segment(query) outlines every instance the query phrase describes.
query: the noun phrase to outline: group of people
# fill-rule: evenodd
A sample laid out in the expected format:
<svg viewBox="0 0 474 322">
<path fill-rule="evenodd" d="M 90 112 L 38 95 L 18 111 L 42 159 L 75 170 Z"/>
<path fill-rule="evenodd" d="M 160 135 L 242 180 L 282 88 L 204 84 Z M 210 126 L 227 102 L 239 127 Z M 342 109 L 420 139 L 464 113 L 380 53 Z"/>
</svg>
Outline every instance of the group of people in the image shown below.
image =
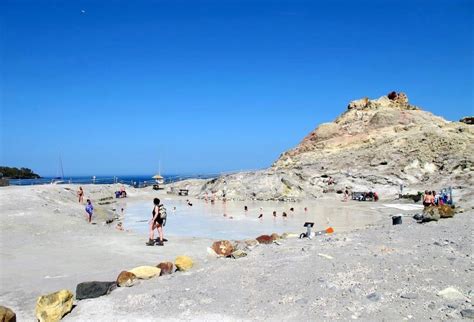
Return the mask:
<svg viewBox="0 0 474 322">
<path fill-rule="evenodd" d="M 123 185 L 118 192 L 117 190 L 115 193 L 116 198 L 123 198 L 127 197 L 127 194 L 125 189 Z"/>
<path fill-rule="evenodd" d="M 442 193 L 438 193 L 435 191 L 429 191 L 427 189 L 423 195 L 423 204 L 425 207 L 434 206 L 438 206 L 446 204 L 452 204 L 449 194 L 444 191 L 440 192 Z"/>
<path fill-rule="evenodd" d="M 259 216 L 256 218 L 261 219 L 262 219 L 264 214 L 263 213 L 263 207 L 260 207 L 259 210 Z M 272 213 L 272 215 L 275 219 L 277 216 L 277 211 L 274 210 Z M 282 217 L 286 218 L 288 215 L 284 210 L 282 213 Z M 295 211 L 294 207 L 292 207 L 289 209 L 290 213 L 293 213 Z M 244 207 L 244 211 L 247 212 L 248 212 L 248 206 L 245 205 Z M 309 210 L 308 209 L 307 207 L 304 207 L 304 211 L 305 213 Z"/>
<path fill-rule="evenodd" d="M 86 220 L 90 223 L 92 222 L 92 218 L 94 210 L 94 208 L 90 199 L 87 199 L 86 202 L 85 210 L 86 214 Z M 78 200 L 78 201 L 81 205 L 84 201 L 84 191 L 82 187 L 83 186 L 80 186 L 77 192 Z"/>
<path fill-rule="evenodd" d="M 377 193 L 375 192 L 363 192 L 359 193 L 353 193 L 353 200 L 364 201 L 375 201 L 375 202 L 379 200 L 379 197 Z"/>
</svg>

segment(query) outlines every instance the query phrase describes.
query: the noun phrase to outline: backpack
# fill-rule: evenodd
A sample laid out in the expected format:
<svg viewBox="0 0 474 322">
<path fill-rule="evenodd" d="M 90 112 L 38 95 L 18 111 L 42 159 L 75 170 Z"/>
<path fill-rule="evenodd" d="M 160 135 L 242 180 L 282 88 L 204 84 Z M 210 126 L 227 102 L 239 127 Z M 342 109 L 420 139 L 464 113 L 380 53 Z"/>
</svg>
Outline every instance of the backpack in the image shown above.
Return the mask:
<svg viewBox="0 0 474 322">
<path fill-rule="evenodd" d="M 167 215 L 166 209 L 162 204 L 160 205 L 159 206 L 159 215 L 160 219 L 166 219 Z"/>
</svg>

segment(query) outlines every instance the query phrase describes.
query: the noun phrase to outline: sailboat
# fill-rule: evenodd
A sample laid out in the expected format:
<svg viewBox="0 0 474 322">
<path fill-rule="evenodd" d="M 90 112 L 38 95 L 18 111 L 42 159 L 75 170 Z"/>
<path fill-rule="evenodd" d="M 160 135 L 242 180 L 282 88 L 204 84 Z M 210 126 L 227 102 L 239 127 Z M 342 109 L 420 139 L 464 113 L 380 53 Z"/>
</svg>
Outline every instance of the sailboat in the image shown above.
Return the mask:
<svg viewBox="0 0 474 322">
<path fill-rule="evenodd" d="M 60 156 L 59 158 L 59 164 L 60 168 L 61 176 L 58 176 L 52 179 L 51 184 L 57 184 L 64 183 L 64 174 L 62 160 Z"/>
<path fill-rule="evenodd" d="M 151 178 L 155 179 L 155 184 L 153 185 L 153 189 L 156 190 L 162 189 L 164 188 L 160 185 L 163 185 L 165 182 L 164 178 L 165 177 L 161 176 L 161 163 L 160 161 L 159 170 L 158 174 L 155 175 Z"/>
</svg>

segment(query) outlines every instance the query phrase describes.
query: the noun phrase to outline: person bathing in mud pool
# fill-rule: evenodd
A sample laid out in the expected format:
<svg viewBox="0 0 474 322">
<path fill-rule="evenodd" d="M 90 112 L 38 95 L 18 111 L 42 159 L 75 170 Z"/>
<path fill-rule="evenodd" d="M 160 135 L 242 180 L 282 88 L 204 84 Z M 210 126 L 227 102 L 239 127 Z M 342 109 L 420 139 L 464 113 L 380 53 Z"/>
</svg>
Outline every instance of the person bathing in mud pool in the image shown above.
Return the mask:
<svg viewBox="0 0 474 322">
<path fill-rule="evenodd" d="M 90 199 L 87 199 L 87 203 L 85 209 L 85 210 L 87 214 L 88 222 L 91 223 L 92 216 L 93 214 L 94 208 L 92 204 Z"/>
<path fill-rule="evenodd" d="M 163 229 L 164 219 L 162 216 L 163 209 L 163 205 L 160 204 L 160 199 L 156 198 L 154 198 L 154 202 L 153 200 L 154 206 L 152 212 L 152 218 L 149 222 L 150 227 L 149 238 L 148 242 L 145 244 L 148 246 L 153 246 L 155 245 L 154 234 L 154 230 L 157 229 L 158 231 L 159 237 L 159 241 L 155 244 L 159 246 L 164 246 L 163 241 L 165 240 L 163 237 Z"/>
</svg>

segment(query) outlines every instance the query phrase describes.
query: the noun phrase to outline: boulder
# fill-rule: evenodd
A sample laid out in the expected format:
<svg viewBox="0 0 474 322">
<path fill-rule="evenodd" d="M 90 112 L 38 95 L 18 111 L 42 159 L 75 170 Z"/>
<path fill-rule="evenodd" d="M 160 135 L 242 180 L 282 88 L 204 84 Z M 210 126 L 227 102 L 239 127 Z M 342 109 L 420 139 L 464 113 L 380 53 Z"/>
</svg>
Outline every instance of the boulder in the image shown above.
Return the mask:
<svg viewBox="0 0 474 322">
<path fill-rule="evenodd" d="M 63 316 L 71 311 L 73 304 L 73 299 L 74 297 L 72 292 L 64 289 L 57 292 L 46 295 L 41 296 L 37 299 L 35 311 L 35 315 L 37 319 L 41 322 L 48 322 L 59 321 Z"/>
<path fill-rule="evenodd" d="M 171 262 L 163 262 L 157 265 L 157 267 L 161 270 L 160 275 L 160 276 L 170 274 L 174 273 L 173 272 L 174 264 Z"/>
<path fill-rule="evenodd" d="M 271 237 L 273 241 L 281 239 L 280 238 L 280 236 L 278 234 L 274 233 L 272 233 Z"/>
<path fill-rule="evenodd" d="M 134 274 L 138 279 L 149 279 L 153 277 L 158 276 L 160 275 L 161 271 L 159 268 L 152 266 L 142 266 L 129 270 L 129 272 Z"/>
<path fill-rule="evenodd" d="M 186 271 L 192 268 L 194 263 L 193 262 L 191 258 L 187 256 L 178 256 L 175 260 L 175 265 L 179 271 Z"/>
<path fill-rule="evenodd" d="M 449 287 L 439 292 L 438 293 L 437 295 L 447 300 L 465 300 L 466 298 L 463 294 L 456 289 L 452 287 Z"/>
<path fill-rule="evenodd" d="M 130 287 L 136 284 L 138 280 L 138 279 L 135 274 L 126 271 L 122 271 L 118 276 L 116 282 L 116 284 L 120 287 Z"/>
<path fill-rule="evenodd" d="M 423 217 L 422 221 L 425 222 L 434 221 L 438 221 L 441 217 L 439 213 L 438 208 L 435 206 L 428 206 L 430 207 L 425 207 L 423 211 Z"/>
<path fill-rule="evenodd" d="M 369 102 L 369 98 L 368 97 L 364 97 L 364 98 L 357 100 L 351 101 L 348 106 L 348 109 L 362 109 L 366 108 Z"/>
<path fill-rule="evenodd" d="M 241 250 L 245 250 L 247 247 L 247 245 L 245 241 L 233 241 L 233 244 L 232 244 L 234 251 Z"/>
<path fill-rule="evenodd" d="M 16 322 L 16 314 L 10 309 L 6 307 L 0 305 L 0 321 L 3 322 Z"/>
<path fill-rule="evenodd" d="M 76 299 L 79 300 L 94 298 L 109 294 L 112 290 L 116 288 L 116 282 L 104 282 L 93 281 L 87 282 L 79 283 L 76 288 Z"/>
<path fill-rule="evenodd" d="M 442 206 L 438 206 L 438 211 L 440 215 L 441 218 L 450 218 L 454 216 L 454 209 L 449 205 L 440 205 Z"/>
<path fill-rule="evenodd" d="M 454 216 L 454 210 L 451 206 L 447 205 L 443 205 L 439 206 L 431 206 L 424 208 L 423 213 L 423 217 L 422 221 L 424 222 L 431 221 L 436 221 L 440 219 L 441 218 L 450 218 Z"/>
<path fill-rule="evenodd" d="M 258 246 L 259 244 L 259 242 L 255 239 L 247 239 L 249 240 L 245 240 L 244 242 L 246 245 L 246 249 L 251 250 Z"/>
<path fill-rule="evenodd" d="M 247 255 L 247 253 L 245 251 L 241 250 L 237 250 L 235 251 L 231 254 L 232 259 L 233 258 L 236 259 L 240 258 L 248 256 Z"/>
<path fill-rule="evenodd" d="M 256 238 L 256 240 L 261 244 L 271 244 L 273 241 L 272 237 L 268 235 L 262 235 Z"/>
<path fill-rule="evenodd" d="M 226 257 L 231 255 L 234 250 L 234 248 L 231 242 L 227 240 L 221 240 L 223 241 L 218 241 L 213 243 L 212 248 L 215 251 L 217 255 Z"/>
</svg>

